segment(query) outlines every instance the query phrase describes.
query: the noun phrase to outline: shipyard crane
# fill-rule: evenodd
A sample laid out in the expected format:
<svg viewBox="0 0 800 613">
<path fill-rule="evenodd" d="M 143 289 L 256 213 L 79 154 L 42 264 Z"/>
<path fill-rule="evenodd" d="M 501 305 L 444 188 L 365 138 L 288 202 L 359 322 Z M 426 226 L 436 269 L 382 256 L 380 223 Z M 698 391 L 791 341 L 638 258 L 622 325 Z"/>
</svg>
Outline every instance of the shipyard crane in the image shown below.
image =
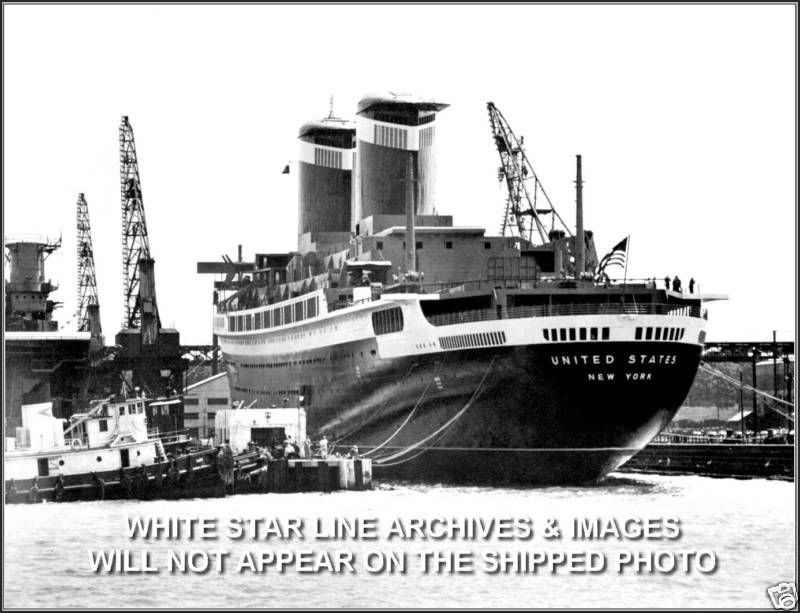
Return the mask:
<svg viewBox="0 0 800 613">
<path fill-rule="evenodd" d="M 84 194 L 80 193 L 76 204 L 77 210 L 77 284 L 78 296 L 76 316 L 79 332 L 90 332 L 93 338 L 101 338 L 101 324 L 99 314 L 99 304 L 88 206 Z"/>
<path fill-rule="evenodd" d="M 542 243 L 547 243 L 553 230 L 560 229 L 572 237 L 572 232 L 557 212 L 526 155 L 523 146 L 523 137 L 517 138 L 503 115 L 493 102 L 488 102 L 487 106 L 493 137 L 500 157 L 501 165 L 498 170 L 498 180 L 506 183 L 508 194 L 501 229 L 502 235 L 513 234 L 531 242 L 535 228 Z M 547 226 L 546 216 L 550 216 L 548 230 Z M 560 224 L 560 228 L 556 228 L 557 220 Z"/>
<path fill-rule="evenodd" d="M 183 388 L 187 361 L 182 358 L 179 333 L 176 329 L 162 329 L 156 300 L 154 264 L 150 251 L 137 156 L 132 127 L 127 116 L 123 116 L 119 129 L 120 181 L 122 216 L 122 243 L 124 294 L 124 316 L 122 328 L 115 337 L 116 354 L 115 363 L 122 376 L 126 393 L 138 387 L 150 395 L 169 396 Z"/>
<path fill-rule="evenodd" d="M 148 235 L 133 130 L 127 116 L 123 116 L 119 130 L 120 160 L 120 186 L 121 190 L 123 258 L 124 307 L 123 328 L 132 329 L 141 328 L 143 345 L 152 345 L 157 341 L 160 319 L 156 302 L 154 275 L 154 261 L 150 254 Z"/>
</svg>

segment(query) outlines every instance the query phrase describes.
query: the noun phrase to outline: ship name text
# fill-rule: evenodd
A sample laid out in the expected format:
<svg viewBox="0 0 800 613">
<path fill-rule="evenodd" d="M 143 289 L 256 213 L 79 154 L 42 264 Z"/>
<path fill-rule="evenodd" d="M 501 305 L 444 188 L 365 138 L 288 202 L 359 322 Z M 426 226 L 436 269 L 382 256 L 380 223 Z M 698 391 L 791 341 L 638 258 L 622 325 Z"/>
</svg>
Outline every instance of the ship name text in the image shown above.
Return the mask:
<svg viewBox="0 0 800 613">
<path fill-rule="evenodd" d="M 550 361 L 555 366 L 609 365 L 615 364 L 617 358 L 612 354 L 595 354 L 565 355 L 561 355 L 551 356 Z M 629 354 L 626 359 L 626 364 L 631 365 L 673 365 L 677 363 L 677 356 L 673 354 Z"/>
</svg>

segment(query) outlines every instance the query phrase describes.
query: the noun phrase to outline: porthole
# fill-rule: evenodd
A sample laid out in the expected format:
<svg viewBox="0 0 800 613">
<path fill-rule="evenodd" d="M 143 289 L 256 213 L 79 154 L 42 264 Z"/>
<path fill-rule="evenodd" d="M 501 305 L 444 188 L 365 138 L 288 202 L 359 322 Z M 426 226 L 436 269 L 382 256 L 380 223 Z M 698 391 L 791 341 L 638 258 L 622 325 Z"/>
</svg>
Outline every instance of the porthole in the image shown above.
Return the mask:
<svg viewBox="0 0 800 613">
<path fill-rule="evenodd" d="M 62 459 L 63 460 L 59 460 L 59 466 L 63 466 L 64 464 L 64 460 Z"/>
<path fill-rule="evenodd" d="M 96 460 L 97 462 L 101 462 L 102 461 L 102 457 L 101 456 L 97 456 Z"/>
</svg>

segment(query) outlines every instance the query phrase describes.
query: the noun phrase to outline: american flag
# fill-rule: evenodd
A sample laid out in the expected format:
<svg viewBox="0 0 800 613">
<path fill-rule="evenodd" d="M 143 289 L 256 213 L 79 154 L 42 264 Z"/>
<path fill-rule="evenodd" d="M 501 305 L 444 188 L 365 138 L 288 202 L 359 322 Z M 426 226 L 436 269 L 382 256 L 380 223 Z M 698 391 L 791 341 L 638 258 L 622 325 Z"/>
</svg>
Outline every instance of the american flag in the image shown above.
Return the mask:
<svg viewBox="0 0 800 613">
<path fill-rule="evenodd" d="M 615 246 L 614 246 L 612 250 L 602 258 L 597 267 L 597 275 L 601 274 L 609 266 L 618 265 L 624 268 L 625 267 L 626 255 L 629 237 L 626 237 Z"/>
</svg>

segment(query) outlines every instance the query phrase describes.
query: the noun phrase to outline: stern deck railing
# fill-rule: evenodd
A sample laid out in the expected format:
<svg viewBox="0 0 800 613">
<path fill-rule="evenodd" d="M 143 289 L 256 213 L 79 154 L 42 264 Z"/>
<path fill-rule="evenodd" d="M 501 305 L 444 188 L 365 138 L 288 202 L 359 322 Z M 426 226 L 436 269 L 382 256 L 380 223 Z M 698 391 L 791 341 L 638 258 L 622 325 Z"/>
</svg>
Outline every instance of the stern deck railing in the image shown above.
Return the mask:
<svg viewBox="0 0 800 613">
<path fill-rule="evenodd" d="M 700 306 L 684 306 L 665 304 L 607 304 L 572 304 L 527 306 L 470 310 L 440 314 L 425 314 L 426 319 L 434 326 L 442 326 L 493 320 L 538 317 L 582 315 L 602 315 L 607 314 L 630 315 L 660 315 L 694 317 L 700 318 L 705 316 L 704 311 Z"/>
</svg>

